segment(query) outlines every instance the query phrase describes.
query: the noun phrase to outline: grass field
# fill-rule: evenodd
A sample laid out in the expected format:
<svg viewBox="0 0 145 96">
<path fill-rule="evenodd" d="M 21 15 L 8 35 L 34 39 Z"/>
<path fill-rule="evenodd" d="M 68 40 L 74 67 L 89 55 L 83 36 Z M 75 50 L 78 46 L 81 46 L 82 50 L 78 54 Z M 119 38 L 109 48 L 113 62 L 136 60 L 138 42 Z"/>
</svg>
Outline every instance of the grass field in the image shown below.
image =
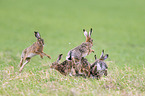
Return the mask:
<svg viewBox="0 0 145 96">
<path fill-rule="evenodd" d="M 145 37 L 145 1 L 143 0 L 75 0 L 8 0 L 1 0 L 0 3 L 0 96 L 7 96 L 11 95 L 14 96 L 33 95 L 52 96 L 111 96 L 141 96 L 145 95 Z M 55 61 L 60 53 L 64 53 L 62 60 L 65 60 L 68 51 L 73 48 L 85 41 L 82 29 L 85 28 L 88 32 L 90 28 L 94 28 L 93 29 L 92 37 L 94 41 L 94 45 L 92 49 L 94 49 L 97 56 L 101 56 L 100 55 L 103 48 L 108 55 L 109 53 L 109 57 L 106 61 L 109 68 L 107 77 L 103 77 L 99 80 L 87 78 L 86 79 L 82 78 L 66 76 L 61 75 L 60 73 L 50 68 L 51 63 Z M 52 57 L 52 60 L 45 57 L 42 60 L 38 55 L 32 58 L 31 62 L 25 66 L 23 72 L 19 75 L 19 63 L 22 50 L 26 48 L 36 41 L 33 31 L 39 31 L 42 37 L 45 41 L 44 51 Z M 94 61 L 94 52 L 86 57 L 92 64 Z"/>
</svg>

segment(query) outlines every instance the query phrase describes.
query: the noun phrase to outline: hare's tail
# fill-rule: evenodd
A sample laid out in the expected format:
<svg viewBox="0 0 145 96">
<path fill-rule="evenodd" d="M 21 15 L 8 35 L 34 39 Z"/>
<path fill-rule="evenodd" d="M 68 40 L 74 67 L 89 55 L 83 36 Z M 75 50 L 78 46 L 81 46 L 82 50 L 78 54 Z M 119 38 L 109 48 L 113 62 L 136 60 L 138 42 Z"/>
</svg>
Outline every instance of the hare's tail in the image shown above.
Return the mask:
<svg viewBox="0 0 145 96">
<path fill-rule="evenodd" d="M 70 51 L 69 56 L 67 59 L 68 60 L 72 60 L 72 51 Z"/>
</svg>

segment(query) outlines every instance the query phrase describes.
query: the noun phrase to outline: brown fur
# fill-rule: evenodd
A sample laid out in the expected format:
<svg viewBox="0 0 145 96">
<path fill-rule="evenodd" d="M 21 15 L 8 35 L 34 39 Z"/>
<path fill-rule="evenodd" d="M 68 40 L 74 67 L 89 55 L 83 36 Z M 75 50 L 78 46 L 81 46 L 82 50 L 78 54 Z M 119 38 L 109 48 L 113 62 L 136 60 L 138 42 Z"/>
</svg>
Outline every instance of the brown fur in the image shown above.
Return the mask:
<svg viewBox="0 0 145 96">
<path fill-rule="evenodd" d="M 60 72 L 60 73 L 64 75 L 69 75 L 67 74 L 71 75 L 70 74 L 74 76 L 78 76 L 82 75 L 86 76 L 90 76 L 90 63 L 86 60 L 88 59 L 82 58 L 81 62 L 81 66 L 80 67 L 77 63 L 76 65 L 73 60 L 68 61 L 70 60 L 66 60 L 61 63 L 59 63 L 59 61 L 61 58 L 60 54 L 56 62 L 52 63 L 51 67 L 49 68 L 53 68 Z M 79 71 L 80 69 L 83 74 L 79 74 Z"/>
<path fill-rule="evenodd" d="M 77 63 L 72 60 L 68 61 L 70 60 L 66 60 L 61 63 L 59 63 L 59 62 L 61 58 L 62 54 L 60 54 L 56 62 L 52 63 L 51 68 L 53 68 L 60 72 L 62 74 L 66 76 L 66 75 L 71 74 L 73 75 L 71 76 L 78 76 L 89 77 L 99 79 L 103 76 L 102 75 L 108 76 L 107 75 L 107 68 L 108 70 L 107 64 L 103 61 L 108 58 L 108 54 L 107 53 L 104 57 L 103 53 L 104 55 L 104 51 L 103 50 L 100 58 L 100 59 L 97 60 L 96 56 L 95 58 L 95 62 L 92 64 L 89 63 L 87 59 L 83 57 L 81 60 L 81 64 Z M 100 66 L 101 69 L 98 70 L 97 66 Z M 81 74 L 79 72 L 80 70 Z"/>
<path fill-rule="evenodd" d="M 65 62 L 64 60 L 61 64 L 53 65 L 50 67 L 53 68 L 60 72 L 62 74 L 66 76 L 67 75 L 70 73 L 71 73 L 71 69 L 73 64 L 71 63 L 73 62 L 69 61 L 65 60 Z"/>
<path fill-rule="evenodd" d="M 84 28 L 83 32 L 84 30 L 84 34 L 86 38 L 86 42 L 84 42 L 80 45 L 76 47 L 68 52 L 68 56 L 66 56 L 70 58 L 70 53 L 72 53 L 72 57 L 76 64 L 79 63 L 78 65 L 81 66 L 81 61 L 82 57 L 84 57 L 88 55 L 92 52 L 93 52 L 95 51 L 91 49 L 93 45 L 93 41 L 91 37 L 92 29 L 90 29 L 89 35 L 85 30 Z M 80 69 L 79 72 L 81 74 L 82 74 Z M 68 58 L 67 59 L 68 61 Z"/>
<path fill-rule="evenodd" d="M 81 64 L 79 64 L 75 67 L 76 71 L 79 71 L 79 69 L 82 74 L 78 73 L 77 75 L 83 75 L 85 77 L 90 77 L 90 65 L 91 65 L 86 58 L 83 57 L 81 60 Z"/>
<path fill-rule="evenodd" d="M 74 71 L 72 69 L 74 64 L 71 59 L 70 61 L 66 60 L 59 64 L 59 62 L 61 58 L 62 54 L 61 53 L 58 57 L 57 62 L 56 60 L 53 64 L 52 62 L 52 65 L 49 67 L 55 69 L 61 73 L 62 74 L 66 76 L 67 75 L 70 73 L 72 72 L 70 71 Z M 75 74 L 74 73 L 74 75 L 75 75 Z"/>
<path fill-rule="evenodd" d="M 22 71 L 26 63 L 27 64 L 29 61 L 30 63 L 30 60 L 33 56 L 38 55 L 40 55 L 41 58 L 43 58 L 43 56 L 46 56 L 51 59 L 51 57 L 45 53 L 43 51 L 44 40 L 41 38 L 39 33 L 38 32 L 34 32 L 36 39 L 37 37 L 37 42 L 34 43 L 29 47 L 23 50 L 21 57 L 21 60 L 19 66 L 21 67 L 19 71 L 20 73 Z M 24 63 L 22 62 L 27 61 Z"/>
<path fill-rule="evenodd" d="M 93 78 L 100 79 L 103 75 L 107 76 L 107 71 L 108 67 L 107 64 L 103 61 L 108 58 L 109 55 L 107 53 L 104 57 L 104 50 L 102 50 L 102 53 L 99 59 L 97 60 L 96 56 L 95 58 L 96 60 L 95 61 L 90 67 L 91 70 L 90 73 Z"/>
</svg>

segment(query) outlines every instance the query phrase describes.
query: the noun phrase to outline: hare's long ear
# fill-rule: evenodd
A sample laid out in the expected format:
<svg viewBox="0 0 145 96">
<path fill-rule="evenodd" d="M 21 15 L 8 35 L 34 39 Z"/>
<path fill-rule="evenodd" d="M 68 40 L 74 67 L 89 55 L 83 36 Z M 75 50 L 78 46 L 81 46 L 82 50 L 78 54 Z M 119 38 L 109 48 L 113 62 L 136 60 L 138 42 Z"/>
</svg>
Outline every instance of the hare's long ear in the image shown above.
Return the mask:
<svg viewBox="0 0 145 96">
<path fill-rule="evenodd" d="M 101 54 L 100 58 L 103 58 L 104 52 L 104 50 L 102 50 L 102 54 Z"/>
<path fill-rule="evenodd" d="M 107 54 L 104 56 L 104 60 L 108 58 L 109 56 L 109 54 Z"/>
<path fill-rule="evenodd" d="M 88 34 L 86 30 L 84 29 L 83 28 L 84 35 L 87 39 L 88 35 Z"/>
<path fill-rule="evenodd" d="M 40 33 L 35 31 L 34 33 L 36 38 L 41 38 L 40 34 L 38 34 Z"/>
<path fill-rule="evenodd" d="M 92 28 L 91 28 L 89 33 L 89 37 L 91 37 L 92 32 Z"/>
<path fill-rule="evenodd" d="M 61 59 L 63 54 L 60 54 L 58 57 L 57 62 L 58 64 Z"/>
<path fill-rule="evenodd" d="M 94 56 L 95 60 L 97 60 L 97 56 L 95 54 Z"/>
</svg>

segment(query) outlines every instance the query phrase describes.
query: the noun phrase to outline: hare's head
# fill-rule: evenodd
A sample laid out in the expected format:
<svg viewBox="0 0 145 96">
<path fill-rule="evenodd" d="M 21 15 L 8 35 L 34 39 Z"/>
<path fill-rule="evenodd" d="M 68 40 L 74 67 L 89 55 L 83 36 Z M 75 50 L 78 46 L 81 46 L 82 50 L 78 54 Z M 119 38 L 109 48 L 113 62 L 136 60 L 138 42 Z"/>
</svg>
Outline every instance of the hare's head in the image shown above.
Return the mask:
<svg viewBox="0 0 145 96">
<path fill-rule="evenodd" d="M 49 67 L 52 68 L 56 68 L 56 67 L 59 63 L 59 62 L 61 59 L 63 54 L 60 54 L 58 57 L 57 61 L 53 62 L 51 66 Z"/>
<path fill-rule="evenodd" d="M 110 56 L 107 54 L 104 55 L 104 50 L 102 50 L 102 55 L 101 53 L 100 59 L 97 59 L 96 54 L 95 57 L 96 63 L 98 66 L 97 70 L 103 70 L 108 69 L 108 67 L 106 63 L 103 61 L 105 60 Z"/>
<path fill-rule="evenodd" d="M 91 68 L 94 70 L 92 70 L 94 74 L 100 77 L 104 74 L 106 77 L 107 75 L 107 71 L 108 67 L 106 63 L 103 61 L 105 60 L 110 56 L 107 54 L 104 55 L 104 50 L 102 50 L 102 55 L 101 53 L 100 59 L 97 59 L 96 54 L 95 56 L 95 60 L 96 60 L 93 65 L 95 65 Z"/>
<path fill-rule="evenodd" d="M 93 46 L 93 39 L 91 37 L 92 32 L 92 28 L 91 27 L 89 34 L 87 32 L 84 28 L 83 31 L 86 38 L 86 42 L 88 42 L 92 44 Z"/>
<path fill-rule="evenodd" d="M 37 37 L 37 42 L 40 44 L 44 45 L 44 41 L 41 37 L 39 33 L 40 32 L 34 32 L 36 39 Z"/>
<path fill-rule="evenodd" d="M 106 54 L 104 56 L 104 50 L 102 50 L 102 53 L 99 60 L 102 61 L 106 60 L 109 56 L 110 55 Z M 95 58 L 97 59 L 96 56 Z"/>
</svg>

